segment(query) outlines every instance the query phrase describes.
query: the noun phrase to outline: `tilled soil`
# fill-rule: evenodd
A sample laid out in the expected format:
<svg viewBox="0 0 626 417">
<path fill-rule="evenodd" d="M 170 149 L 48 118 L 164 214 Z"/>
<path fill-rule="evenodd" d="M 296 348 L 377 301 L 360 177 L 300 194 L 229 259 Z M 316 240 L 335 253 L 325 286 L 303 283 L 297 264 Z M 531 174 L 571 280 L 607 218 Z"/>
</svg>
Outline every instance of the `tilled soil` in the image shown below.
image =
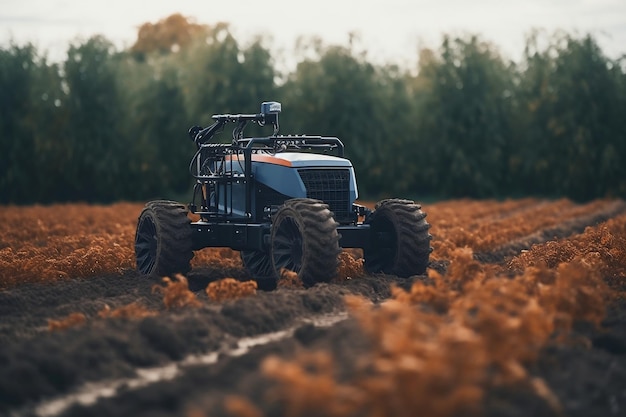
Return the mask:
<svg viewBox="0 0 626 417">
<path fill-rule="evenodd" d="M 270 292 L 259 291 L 256 296 L 218 303 L 208 299 L 203 290 L 209 282 L 228 276 L 244 280 L 250 278 L 245 270 L 231 268 L 227 271 L 195 269 L 188 276 L 190 287 L 202 302 L 202 307 L 166 310 L 160 294 L 153 291 L 154 282 L 128 269 L 119 274 L 67 280 L 48 284 L 24 284 L 0 293 L 0 416 L 143 416 L 228 415 L 223 404 L 232 394 L 245 397 L 266 415 L 285 415 L 285 409 L 269 395 L 273 384 L 259 369 L 260 363 L 272 354 L 286 359 L 305 349 L 332 351 L 339 377 L 349 378 L 360 352 L 368 350 L 369 342 L 354 319 L 346 314 L 344 295 L 357 294 L 377 303 L 389 298 L 391 283 L 407 288 L 422 276 L 405 279 L 384 275 L 368 276 L 339 283 L 319 284 L 309 289 L 283 288 Z M 561 404 L 562 413 L 529 389 L 503 386 L 489 391 L 484 400 L 484 414 L 496 416 L 556 415 L 589 416 L 623 415 L 626 411 L 626 308 L 623 298 L 610 306 L 601 330 L 586 323 L 576 323 L 573 336 L 568 343 L 551 345 L 543 350 L 530 372 L 544 379 Z M 617 202 L 594 213 L 565 221 L 476 256 L 481 262 L 504 264 L 507 259 L 534 244 L 574 234 L 626 211 L 625 203 Z M 158 314 L 140 319 L 101 318 L 97 315 L 106 305 L 112 309 L 137 302 Z M 61 319 L 76 311 L 88 318 L 84 325 L 53 332 L 48 330 L 48 319 Z M 439 261 L 431 266 L 445 274 L 446 261 Z"/>
</svg>

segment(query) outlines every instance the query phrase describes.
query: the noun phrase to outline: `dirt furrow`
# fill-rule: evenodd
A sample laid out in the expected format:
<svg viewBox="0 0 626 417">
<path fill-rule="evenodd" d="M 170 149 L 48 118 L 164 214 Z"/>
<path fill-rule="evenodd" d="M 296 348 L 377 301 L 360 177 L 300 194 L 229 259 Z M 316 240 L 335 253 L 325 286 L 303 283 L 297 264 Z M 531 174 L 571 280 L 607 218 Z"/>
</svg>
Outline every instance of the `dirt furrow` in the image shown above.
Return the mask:
<svg viewBox="0 0 626 417">
<path fill-rule="evenodd" d="M 295 334 L 313 329 L 329 327 L 346 319 L 348 315 L 344 312 L 311 316 L 301 319 L 295 326 L 279 331 L 241 338 L 218 350 L 200 354 L 189 355 L 178 361 L 174 361 L 158 367 L 138 369 L 135 375 L 129 378 L 87 383 L 69 393 L 40 403 L 34 406 L 28 406 L 21 410 L 11 412 L 12 416 L 21 416 L 54 417 L 75 406 L 79 408 L 89 409 L 100 400 L 108 398 L 115 398 L 120 391 L 132 391 L 142 389 L 158 383 L 170 381 L 182 377 L 191 368 L 201 366 L 210 366 L 229 358 L 235 358 L 246 355 L 255 347 L 283 341 L 289 338 L 293 338 Z"/>
<path fill-rule="evenodd" d="M 120 389 L 114 398 L 102 398 L 97 402 L 87 406 L 75 404 L 57 417 L 129 415 L 136 416 L 177 416 L 186 415 L 209 416 L 234 416 L 228 410 L 228 403 L 237 395 L 255 404 L 261 404 L 264 415 L 285 415 L 285 411 L 270 393 L 275 384 L 264 375 L 260 368 L 264 360 L 270 357 L 290 358 L 304 349 L 318 350 L 323 349 L 332 353 L 338 358 L 343 358 L 342 365 L 336 370 L 341 374 L 349 375 L 354 364 L 354 359 L 368 349 L 368 343 L 353 319 L 347 319 L 329 327 L 318 327 L 311 324 L 299 327 L 290 337 L 251 348 L 244 356 L 224 356 L 215 364 L 187 366 L 175 379 L 164 380 L 138 389 Z"/>
<path fill-rule="evenodd" d="M 190 287 L 196 287 L 199 298 L 205 297 L 201 308 L 186 308 L 179 311 L 168 311 L 163 308 L 159 295 L 152 293 L 144 278 L 129 270 L 124 277 L 94 277 L 87 280 L 73 280 L 48 287 L 33 285 L 3 293 L 2 314 L 7 323 L 3 328 L 0 362 L 4 366 L 0 375 L 0 413 L 70 392 L 83 384 L 107 379 L 132 378 L 137 369 L 162 366 L 192 355 L 201 355 L 235 345 L 239 339 L 287 329 L 310 317 L 344 311 L 343 298 L 344 294 L 360 294 L 374 301 L 379 301 L 389 296 L 389 285 L 395 278 L 381 276 L 349 281 L 342 285 L 332 284 L 319 285 L 309 290 L 280 289 L 271 293 L 259 292 L 256 296 L 228 302 L 222 304 L 209 301 L 200 289 L 211 279 L 202 269 L 190 274 Z M 119 304 L 137 299 L 151 308 L 160 305 L 157 316 L 136 320 L 99 318 L 96 313 L 104 303 Z M 83 313 L 88 318 L 85 325 L 61 331 L 50 332 L 45 329 L 47 317 L 65 314 L 70 311 Z M 29 309 L 33 300 L 37 300 L 38 307 Z M 114 286 L 123 279 L 127 281 L 124 285 Z"/>
</svg>

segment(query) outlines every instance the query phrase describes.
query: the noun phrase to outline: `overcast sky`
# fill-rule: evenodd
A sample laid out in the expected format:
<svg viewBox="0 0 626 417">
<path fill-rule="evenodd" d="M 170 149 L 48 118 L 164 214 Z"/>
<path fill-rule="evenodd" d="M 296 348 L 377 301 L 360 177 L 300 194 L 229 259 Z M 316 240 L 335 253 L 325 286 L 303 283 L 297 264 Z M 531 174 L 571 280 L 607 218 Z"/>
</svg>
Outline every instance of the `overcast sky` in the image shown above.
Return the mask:
<svg viewBox="0 0 626 417">
<path fill-rule="evenodd" d="M 178 12 L 204 25 L 227 21 L 237 39 L 244 42 L 257 34 L 271 34 L 273 48 L 289 52 L 298 36 L 318 35 L 330 44 L 346 45 L 350 31 L 359 34 L 371 60 L 411 65 L 415 64 L 418 45 L 437 47 L 443 33 L 457 34 L 476 33 L 495 44 L 505 56 L 516 61 L 521 59 L 525 36 L 534 28 L 545 29 L 550 33 L 560 28 L 574 34 L 592 33 L 605 53 L 614 59 L 626 52 L 626 0 L 383 0 L 317 0 L 309 1 L 287 0 L 150 0 L 146 1 L 128 0 L 0 0 L 0 45 L 6 48 L 11 38 L 19 44 L 31 41 L 52 59 L 63 59 L 69 42 L 101 33 L 119 48 L 130 46 L 135 40 L 138 27 L 145 22 L 154 22 Z"/>
</svg>

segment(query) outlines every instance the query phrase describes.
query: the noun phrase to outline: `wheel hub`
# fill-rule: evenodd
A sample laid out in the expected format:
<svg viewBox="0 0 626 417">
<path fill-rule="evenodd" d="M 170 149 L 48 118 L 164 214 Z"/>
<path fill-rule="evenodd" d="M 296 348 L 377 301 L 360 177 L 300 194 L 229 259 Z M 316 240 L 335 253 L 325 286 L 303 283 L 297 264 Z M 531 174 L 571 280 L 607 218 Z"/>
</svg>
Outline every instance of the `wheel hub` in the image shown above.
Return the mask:
<svg viewBox="0 0 626 417">
<path fill-rule="evenodd" d="M 299 272 L 302 266 L 303 251 L 302 246 L 302 235 L 296 222 L 289 217 L 281 222 L 278 228 L 274 242 L 273 253 L 274 263 L 277 270 L 285 268 L 295 272 Z"/>
</svg>

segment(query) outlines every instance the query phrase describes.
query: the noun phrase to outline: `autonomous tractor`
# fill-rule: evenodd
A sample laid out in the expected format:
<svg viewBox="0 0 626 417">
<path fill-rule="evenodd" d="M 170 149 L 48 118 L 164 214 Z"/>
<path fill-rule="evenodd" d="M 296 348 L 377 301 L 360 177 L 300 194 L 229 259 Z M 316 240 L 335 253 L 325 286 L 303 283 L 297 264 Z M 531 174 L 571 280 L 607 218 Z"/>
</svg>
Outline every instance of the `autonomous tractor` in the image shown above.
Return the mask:
<svg viewBox="0 0 626 417">
<path fill-rule="evenodd" d="M 190 204 L 167 200 L 148 201 L 138 219 L 135 240 L 135 251 L 138 272 L 155 277 L 189 273 L 194 252 L 209 247 L 227 247 L 240 252 L 243 264 L 262 289 L 274 289 L 284 270 L 293 271 L 305 287 L 330 281 L 337 273 L 339 253 L 346 248 L 361 248 L 364 268 L 369 274 L 382 273 L 405 277 L 424 274 L 432 252 L 430 226 L 420 205 L 411 200 L 396 198 L 385 199 L 375 204 L 373 209 L 357 203 L 358 192 L 354 166 L 344 155 L 344 145 L 338 137 L 279 134 L 280 102 L 263 102 L 259 113 L 245 114 L 217 114 L 212 116 L 213 123 L 206 127 L 192 126 L 187 133 L 198 149 L 190 162 L 189 171 L 195 181 Z M 249 123 L 274 129 L 270 136 L 244 137 L 244 130 Z M 228 124 L 232 126 L 232 138 L 225 143 L 217 139 Z"/>
</svg>

